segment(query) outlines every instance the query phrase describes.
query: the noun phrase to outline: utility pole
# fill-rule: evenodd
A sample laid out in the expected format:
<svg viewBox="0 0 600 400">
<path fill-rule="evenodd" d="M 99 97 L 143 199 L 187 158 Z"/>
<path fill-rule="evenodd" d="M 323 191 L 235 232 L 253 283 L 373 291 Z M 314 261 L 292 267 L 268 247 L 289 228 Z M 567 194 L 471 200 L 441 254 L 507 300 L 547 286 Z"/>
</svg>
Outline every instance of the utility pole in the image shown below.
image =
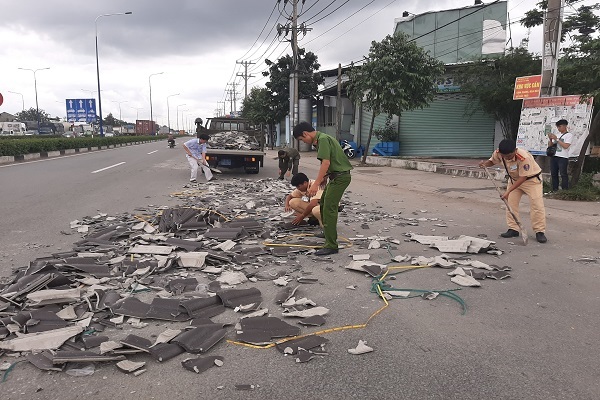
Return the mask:
<svg viewBox="0 0 600 400">
<path fill-rule="evenodd" d="M 218 101 L 217 104 L 217 116 L 224 116 L 225 114 L 225 102 L 223 101 Z M 221 104 L 223 105 L 221 109 Z M 221 115 L 221 111 L 222 109 L 222 113 Z"/>
<path fill-rule="evenodd" d="M 244 67 L 244 72 L 243 74 L 239 73 L 236 75 L 243 77 L 245 82 L 244 97 L 244 101 L 247 97 L 248 93 L 248 78 L 251 78 L 255 76 L 253 75 L 248 75 L 248 66 L 251 65 L 255 64 L 255 62 L 244 61 L 238 62 L 240 61 L 236 61 L 236 64 L 242 64 Z"/>
<path fill-rule="evenodd" d="M 227 84 L 233 87 L 229 91 L 230 95 L 230 99 L 232 106 L 231 110 L 233 114 L 237 112 L 237 101 L 236 97 L 237 93 L 237 87 L 238 83 L 235 82 Z"/>
<path fill-rule="evenodd" d="M 298 82 L 299 74 L 298 63 L 299 59 L 298 44 L 298 33 L 301 32 L 305 35 L 312 28 L 307 28 L 304 23 L 298 25 L 298 4 L 299 0 L 290 0 L 292 4 L 293 8 L 291 19 L 291 23 L 284 25 L 278 24 L 277 27 L 278 35 L 287 34 L 291 32 L 291 37 L 290 41 L 292 48 L 293 55 L 290 76 L 289 96 L 290 100 L 290 109 L 289 113 L 290 125 L 290 133 L 288 131 L 289 143 L 295 143 L 294 147 L 298 148 L 299 146 L 298 141 L 292 141 L 291 132 L 296 124 L 299 122 L 299 108 L 298 101 L 299 97 Z"/>
<path fill-rule="evenodd" d="M 336 140 L 339 142 L 341 138 L 341 134 L 342 112 L 341 97 L 342 69 L 341 62 L 338 66 L 337 87 L 336 110 Z"/>
<path fill-rule="evenodd" d="M 563 7 L 564 0 L 548 0 L 548 8 L 544 15 L 544 38 L 543 45 L 541 96 L 553 96 L 557 95 L 556 83 L 558 66 L 558 55 L 560 47 L 560 41 L 562 25 Z"/>
</svg>

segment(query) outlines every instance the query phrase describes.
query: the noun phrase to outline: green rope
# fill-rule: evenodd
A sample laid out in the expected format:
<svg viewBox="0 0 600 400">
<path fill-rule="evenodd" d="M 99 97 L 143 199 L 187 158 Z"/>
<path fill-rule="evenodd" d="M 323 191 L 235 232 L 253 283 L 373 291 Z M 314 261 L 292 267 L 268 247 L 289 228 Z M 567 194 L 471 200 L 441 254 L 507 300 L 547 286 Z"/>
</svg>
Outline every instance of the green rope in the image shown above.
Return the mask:
<svg viewBox="0 0 600 400">
<path fill-rule="evenodd" d="M 17 361 L 11 364 L 9 368 L 4 372 L 3 377 L 1 383 L 4 383 L 6 380 L 10 372 L 14 369 L 17 364 L 27 361 L 28 360 L 19 360 L 21 361 Z"/>
</svg>

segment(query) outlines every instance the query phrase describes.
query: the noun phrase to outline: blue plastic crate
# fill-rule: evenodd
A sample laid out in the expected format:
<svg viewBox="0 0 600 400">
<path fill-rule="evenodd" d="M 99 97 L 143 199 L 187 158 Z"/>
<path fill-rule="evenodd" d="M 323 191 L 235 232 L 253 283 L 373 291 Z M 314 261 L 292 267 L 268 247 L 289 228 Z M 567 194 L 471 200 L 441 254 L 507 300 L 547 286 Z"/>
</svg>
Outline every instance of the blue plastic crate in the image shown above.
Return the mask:
<svg viewBox="0 0 600 400">
<path fill-rule="evenodd" d="M 399 154 L 399 149 L 400 143 L 398 142 L 380 142 L 373 148 L 373 152 L 379 155 L 384 156 L 398 156 Z"/>
</svg>

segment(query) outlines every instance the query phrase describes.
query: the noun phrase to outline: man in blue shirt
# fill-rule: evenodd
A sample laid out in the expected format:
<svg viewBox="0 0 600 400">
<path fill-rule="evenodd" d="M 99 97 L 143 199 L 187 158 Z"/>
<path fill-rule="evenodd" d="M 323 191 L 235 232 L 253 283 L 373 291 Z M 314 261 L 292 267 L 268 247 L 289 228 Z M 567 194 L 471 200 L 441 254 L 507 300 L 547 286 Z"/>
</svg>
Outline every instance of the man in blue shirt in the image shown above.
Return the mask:
<svg viewBox="0 0 600 400">
<path fill-rule="evenodd" d="M 190 183 L 197 183 L 197 174 L 199 165 L 201 166 L 204 174 L 207 181 L 210 181 L 213 177 L 212 173 L 206 161 L 206 144 L 210 138 L 209 135 L 204 133 L 205 134 L 199 134 L 197 139 L 192 139 L 184 143 L 183 147 L 186 153 L 186 156 L 190 165 L 191 170 Z"/>
</svg>

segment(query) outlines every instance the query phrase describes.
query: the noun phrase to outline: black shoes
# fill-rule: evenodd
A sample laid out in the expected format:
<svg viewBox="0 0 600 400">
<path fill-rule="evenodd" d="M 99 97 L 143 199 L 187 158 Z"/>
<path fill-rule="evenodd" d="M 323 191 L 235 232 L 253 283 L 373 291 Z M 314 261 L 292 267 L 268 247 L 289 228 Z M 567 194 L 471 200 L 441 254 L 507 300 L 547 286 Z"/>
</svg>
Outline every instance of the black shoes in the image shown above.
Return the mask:
<svg viewBox="0 0 600 400">
<path fill-rule="evenodd" d="M 506 238 L 510 238 L 517 237 L 520 235 L 519 232 L 513 229 L 508 229 L 507 232 L 500 234 L 501 237 Z M 542 234 L 543 236 L 543 233 Z"/>
<path fill-rule="evenodd" d="M 536 235 L 536 240 L 540 243 L 546 243 L 547 241 L 547 239 L 544 233 L 545 232 L 537 232 Z"/>
<path fill-rule="evenodd" d="M 338 249 L 326 248 L 321 248 L 314 253 L 314 255 L 319 256 L 324 256 L 333 254 L 337 254 L 339 251 Z"/>
</svg>

